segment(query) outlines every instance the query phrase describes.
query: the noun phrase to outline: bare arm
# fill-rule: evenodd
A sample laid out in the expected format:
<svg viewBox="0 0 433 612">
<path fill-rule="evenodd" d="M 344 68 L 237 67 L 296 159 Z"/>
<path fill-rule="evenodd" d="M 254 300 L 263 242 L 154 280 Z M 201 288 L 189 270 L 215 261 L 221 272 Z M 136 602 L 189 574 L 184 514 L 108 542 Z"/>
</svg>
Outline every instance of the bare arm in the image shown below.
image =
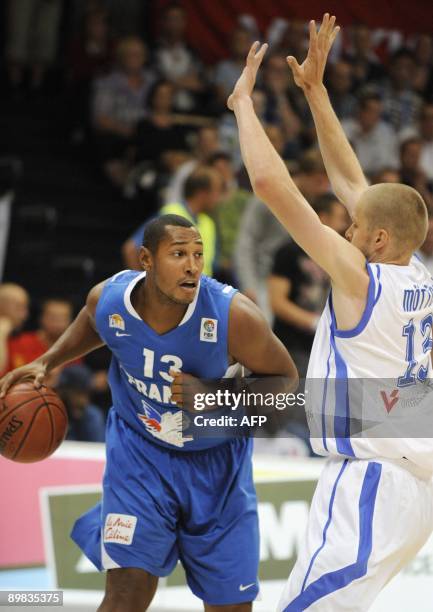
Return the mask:
<svg viewBox="0 0 433 612">
<path fill-rule="evenodd" d="M 290 298 L 291 282 L 286 278 L 272 274 L 268 279 L 268 289 L 270 305 L 274 314 L 283 321 L 300 329 L 311 333 L 315 331 L 318 319 L 317 315 L 295 304 Z"/>
<path fill-rule="evenodd" d="M 286 59 L 293 73 L 296 84 L 303 90 L 309 104 L 313 117 L 323 160 L 333 189 L 338 198 L 346 207 L 349 214 L 353 214 L 354 208 L 361 195 L 368 185 L 358 160 L 331 105 L 327 91 L 323 84 L 323 76 L 328 55 L 334 40 L 338 33 L 340 27 L 334 27 L 335 18 L 325 14 L 318 34 L 314 20 L 309 23 L 310 35 L 310 43 L 307 57 L 300 67 L 295 58 L 291 56 Z"/>
<path fill-rule="evenodd" d="M 90 291 L 85 305 L 72 323 L 47 352 L 34 361 L 9 373 L 0 380 L 0 397 L 3 397 L 11 386 L 21 380 L 33 380 L 37 388 L 41 385 L 45 376 L 53 369 L 89 353 L 104 344 L 97 332 L 95 326 L 94 317 L 97 305 L 104 283 L 97 285 Z"/>
</svg>

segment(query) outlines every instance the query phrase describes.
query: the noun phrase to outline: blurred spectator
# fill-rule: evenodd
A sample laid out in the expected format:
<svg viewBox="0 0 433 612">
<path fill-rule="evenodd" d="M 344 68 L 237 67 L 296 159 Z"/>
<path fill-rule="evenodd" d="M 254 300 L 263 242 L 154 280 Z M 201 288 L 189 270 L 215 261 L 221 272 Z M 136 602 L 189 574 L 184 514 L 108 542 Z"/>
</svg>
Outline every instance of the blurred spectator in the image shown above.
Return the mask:
<svg viewBox="0 0 433 612">
<path fill-rule="evenodd" d="M 29 297 L 27 291 L 19 285 L 11 283 L 0 284 L 0 374 L 3 374 L 10 369 L 9 364 L 9 348 L 12 338 L 10 337 L 13 332 L 19 331 L 24 324 L 28 317 L 29 311 Z"/>
<path fill-rule="evenodd" d="M 275 51 L 284 57 L 291 55 L 297 59 L 299 63 L 302 63 L 306 57 L 308 36 L 307 35 L 307 29 L 306 24 L 302 21 L 295 19 L 289 22 Z"/>
<path fill-rule="evenodd" d="M 266 280 L 270 272 L 275 252 L 288 238 L 287 231 L 265 205 L 254 197 L 246 207 L 241 223 L 235 254 L 235 268 L 241 290 L 260 306 L 265 313 L 270 317 L 267 295 Z M 316 151 L 308 151 L 301 157 L 299 171 L 294 175 L 294 181 L 307 200 L 311 202 L 318 196 L 328 192 L 330 187 L 320 154 Z"/>
<path fill-rule="evenodd" d="M 134 138 L 137 122 L 145 116 L 145 103 L 150 87 L 155 79 L 152 72 L 144 68 L 147 52 L 143 43 L 139 38 L 128 37 L 120 40 L 117 50 L 118 69 L 107 76 L 96 81 L 93 103 L 93 118 L 95 130 L 95 137 L 104 171 L 113 184 L 117 186 L 123 186 L 131 166 L 131 152 L 127 157 Z"/>
<path fill-rule="evenodd" d="M 9 0 L 8 5 L 6 57 L 7 56 L 9 77 L 12 87 L 18 88 L 23 84 L 26 68 L 30 68 L 30 85 L 33 90 L 37 90 L 42 86 L 47 69 L 54 61 L 57 48 L 59 26 L 63 4 L 62 0 Z"/>
<path fill-rule="evenodd" d="M 80 365 L 67 366 L 61 373 L 56 388 L 56 390 L 64 403 L 68 414 L 69 425 L 66 439 L 70 440 L 88 442 L 104 442 L 105 438 L 105 420 L 102 410 L 97 406 L 90 403 L 90 399 L 92 379 L 92 373 L 86 366 Z"/>
<path fill-rule="evenodd" d="M 39 327 L 36 331 L 30 332 L 24 332 L 11 339 L 9 345 L 9 365 L 8 369 L 14 369 L 31 362 L 36 359 L 48 350 L 57 340 L 71 323 L 73 314 L 72 304 L 66 300 L 56 298 L 52 298 L 43 302 L 39 322 Z"/>
<path fill-rule="evenodd" d="M 433 277 L 433 213 L 430 209 L 429 214 L 429 223 L 427 235 L 425 241 L 418 251 L 418 255 Z"/>
<path fill-rule="evenodd" d="M 99 78 L 108 72 L 112 64 L 114 53 L 114 44 L 110 36 L 110 31 L 108 21 L 108 14 L 103 9 L 94 9 L 87 12 L 83 18 L 83 24 L 79 33 L 70 45 L 68 61 L 69 67 L 69 93 L 70 109 L 73 114 L 74 129 L 79 130 L 89 130 L 91 123 L 91 86 L 94 79 Z M 82 138 L 82 133 L 74 136 Z"/>
<path fill-rule="evenodd" d="M 429 181 L 433 181 L 433 103 L 426 103 L 422 109 L 418 127 L 413 126 L 403 130 L 400 136 L 402 142 L 412 137 L 421 139 L 421 151 L 420 166 L 425 173 Z"/>
<path fill-rule="evenodd" d="M 383 77 L 384 71 L 373 49 L 372 34 L 371 30 L 364 24 L 353 25 L 350 31 L 351 35 L 351 44 L 347 51 L 343 56 L 344 60 L 352 65 L 352 69 L 353 77 L 355 81 L 355 88 L 369 81 L 376 81 Z"/>
<path fill-rule="evenodd" d="M 326 81 L 330 99 L 335 112 L 340 120 L 352 118 L 355 114 L 357 106 L 356 97 L 351 93 L 354 85 L 353 74 L 353 70 L 351 64 L 346 61 L 339 60 L 334 64 L 330 64 L 328 68 Z"/>
<path fill-rule="evenodd" d="M 205 81 L 203 77 L 201 64 L 195 53 L 186 42 L 186 11 L 179 3 L 171 3 L 161 12 L 160 35 L 155 51 L 155 67 L 164 79 L 170 80 L 176 88 L 175 103 L 177 109 L 183 111 L 191 111 L 199 108 L 200 95 L 205 91 Z"/>
<path fill-rule="evenodd" d="M 365 173 L 370 174 L 385 166 L 398 167 L 398 144 L 395 132 L 390 126 L 380 119 L 382 112 L 382 104 L 378 95 L 370 94 L 363 96 L 360 100 L 356 118 L 343 120 L 342 126 L 355 151 Z"/>
<path fill-rule="evenodd" d="M 221 199 L 215 211 L 215 217 L 218 233 L 218 256 L 216 265 L 219 279 L 230 284 L 236 284 L 234 273 L 234 265 L 233 258 L 241 221 L 245 208 L 250 200 L 252 194 L 244 189 L 240 189 L 236 179 L 233 164 L 228 154 L 222 152 L 218 152 L 211 156 L 208 161 L 209 166 L 217 170 L 222 177 L 223 181 L 223 190 Z"/>
<path fill-rule="evenodd" d="M 416 65 L 414 80 L 414 89 L 422 96 L 428 98 L 431 93 L 433 74 L 433 37 L 429 34 L 419 34 L 415 44 L 414 54 Z"/>
<path fill-rule="evenodd" d="M 427 177 L 421 166 L 422 140 L 416 137 L 412 137 L 404 141 L 400 147 L 400 173 L 402 182 L 418 190 L 425 200 L 428 207 L 432 207 L 432 186 L 429 182 Z"/>
<path fill-rule="evenodd" d="M 397 130 L 401 130 L 402 128 L 414 123 L 418 117 L 421 105 L 421 100 L 414 90 L 414 80 L 416 65 L 413 54 L 408 49 L 401 49 L 394 53 L 390 60 L 388 72 L 389 77 L 382 86 L 378 90 L 381 96 L 383 103 L 383 117 L 387 121 Z"/>
<path fill-rule="evenodd" d="M 136 135 L 137 145 L 137 161 L 147 160 L 154 162 L 159 170 L 171 170 L 176 167 L 177 155 L 180 151 L 185 153 L 187 149 L 186 137 L 187 133 L 187 127 L 181 124 L 180 117 L 174 114 L 174 88 L 170 81 L 156 81 L 150 90 L 147 101 L 148 116 L 138 123 Z"/>
<path fill-rule="evenodd" d="M 212 276 L 217 253 L 217 237 L 215 221 L 208 215 L 213 212 L 221 199 L 223 184 L 221 174 L 211 167 L 202 166 L 197 168 L 186 180 L 184 193 L 186 199 L 166 204 L 160 209 L 160 214 L 174 214 L 182 216 L 188 219 L 197 226 L 203 241 L 204 263 L 203 273 Z M 122 246 L 122 254 L 125 264 L 131 269 L 140 269 L 138 259 L 138 253 L 142 243 L 145 224 L 142 224 Z"/>
<path fill-rule="evenodd" d="M 371 184 L 386 183 L 400 183 L 402 182 L 400 174 L 397 170 L 387 167 L 383 167 L 378 173 L 374 174 L 371 178 Z"/>
<path fill-rule="evenodd" d="M 329 293 L 330 285 L 329 277 L 297 244 L 290 242 L 282 247 L 276 252 L 268 282 L 269 299 L 274 317 L 274 332 L 290 352 L 298 369 L 300 378 L 305 378 L 310 354 L 317 324 L 326 302 Z M 343 236 L 349 224 L 349 220 L 344 206 L 332 194 L 326 194 L 319 197 L 314 201 L 313 206 L 322 222 Z"/>
<path fill-rule="evenodd" d="M 231 55 L 230 59 L 224 60 L 220 62 L 216 65 L 213 81 L 216 87 L 218 99 L 221 105 L 225 108 L 228 96 L 230 95 L 244 67 L 246 57 L 252 43 L 252 39 L 251 32 L 244 27 L 238 26 L 231 34 L 229 42 L 229 46 Z"/>
<path fill-rule="evenodd" d="M 218 131 L 216 126 L 210 125 L 205 127 L 200 128 L 197 133 L 195 139 L 195 145 L 193 151 L 193 158 L 180 165 L 171 179 L 166 191 L 165 202 L 178 202 L 184 200 L 184 186 L 187 178 L 200 163 L 204 163 L 211 155 L 220 150 Z"/>
</svg>

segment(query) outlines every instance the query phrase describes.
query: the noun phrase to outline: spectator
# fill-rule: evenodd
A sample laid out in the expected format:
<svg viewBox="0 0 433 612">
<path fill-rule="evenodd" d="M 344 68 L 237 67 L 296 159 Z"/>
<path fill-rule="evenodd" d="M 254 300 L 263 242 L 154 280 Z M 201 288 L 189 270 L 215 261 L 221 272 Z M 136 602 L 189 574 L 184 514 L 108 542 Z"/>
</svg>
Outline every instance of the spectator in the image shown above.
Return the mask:
<svg viewBox="0 0 433 612">
<path fill-rule="evenodd" d="M 351 118 L 356 114 L 357 103 L 355 97 L 351 92 L 354 86 L 353 71 L 351 64 L 346 61 L 341 60 L 333 64 L 329 65 L 327 76 L 327 87 L 332 105 L 338 117 L 342 120 Z"/>
<path fill-rule="evenodd" d="M 371 182 L 372 184 L 385 183 L 400 183 L 402 182 L 400 174 L 397 170 L 388 167 L 384 167 L 377 173 L 372 176 Z"/>
<path fill-rule="evenodd" d="M 11 339 L 9 345 L 9 364 L 8 369 L 15 369 L 32 361 L 47 351 L 57 340 L 71 323 L 73 314 L 72 304 L 69 301 L 57 298 L 51 298 L 43 302 L 39 322 L 39 327 L 36 331 L 30 332 L 24 332 Z"/>
<path fill-rule="evenodd" d="M 9 349 L 11 341 L 11 334 L 19 330 L 24 324 L 28 317 L 29 311 L 29 297 L 27 291 L 19 285 L 11 283 L 0 284 L 0 373 L 2 375 L 10 369 L 9 364 Z"/>
<path fill-rule="evenodd" d="M 187 147 L 186 141 L 187 129 L 186 125 L 180 125 L 179 117 L 173 113 L 174 103 L 174 87 L 170 82 L 161 80 L 156 82 L 151 88 L 147 101 L 148 116 L 138 123 L 136 136 L 137 142 L 137 161 L 145 160 L 155 162 L 156 168 L 166 172 L 176 167 L 177 153 L 186 151 Z"/>
<path fill-rule="evenodd" d="M 219 137 L 217 127 L 212 125 L 208 125 L 199 129 L 196 135 L 196 140 L 193 152 L 193 158 L 183 163 L 176 171 L 169 183 L 164 200 L 166 202 L 178 202 L 184 200 L 184 186 L 187 178 L 199 164 L 204 164 L 209 157 L 220 149 Z"/>
<path fill-rule="evenodd" d="M 203 240 L 204 262 L 203 273 L 212 276 L 215 265 L 217 253 L 217 238 L 215 222 L 208 214 L 213 212 L 221 198 L 223 183 L 221 175 L 213 168 L 203 166 L 196 169 L 187 179 L 185 185 L 185 200 L 166 204 L 160 209 L 160 214 L 174 214 L 182 216 L 188 219 L 197 226 Z M 138 254 L 142 241 L 145 224 L 142 224 L 124 244 L 122 248 L 123 259 L 130 269 L 139 269 Z"/>
<path fill-rule="evenodd" d="M 400 173 L 402 182 L 418 190 L 425 200 L 428 207 L 432 207 L 432 186 L 429 182 L 427 176 L 421 167 L 422 139 L 413 137 L 404 141 L 400 147 Z"/>
<path fill-rule="evenodd" d="M 314 336 L 317 324 L 326 302 L 330 287 L 329 279 L 325 272 L 295 243 L 291 242 L 282 247 L 276 252 L 268 282 L 269 300 L 275 318 L 274 323 L 274 332 L 290 352 L 298 369 L 300 378 L 305 378 Z M 349 224 L 349 220 L 344 207 L 333 195 L 326 194 L 319 197 L 314 201 L 313 206 L 323 224 L 343 235 Z"/>
<path fill-rule="evenodd" d="M 433 74 L 433 37 L 429 34 L 420 34 L 417 38 L 415 45 L 414 53 L 416 68 L 414 79 L 414 89 L 424 98 L 428 99 L 431 93 Z"/>
<path fill-rule="evenodd" d="M 433 277 L 433 213 L 431 210 L 429 213 L 429 223 L 428 230 L 425 242 L 423 244 L 420 248 L 417 254 Z"/>
<path fill-rule="evenodd" d="M 74 365 L 65 367 L 59 377 L 56 390 L 64 403 L 68 414 L 69 425 L 66 439 L 70 440 L 86 442 L 104 442 L 105 438 L 105 422 L 102 410 L 97 406 L 90 403 L 92 373 L 86 366 L 80 365 Z"/>
<path fill-rule="evenodd" d="M 171 3 L 163 11 L 161 17 L 161 31 L 155 54 L 155 67 L 164 79 L 171 81 L 176 89 L 175 104 L 177 109 L 183 111 L 192 111 L 199 108 L 200 95 L 204 93 L 205 87 L 201 64 L 196 55 L 186 42 L 186 12 L 180 4 Z"/>
<path fill-rule="evenodd" d="M 364 95 L 360 100 L 356 118 L 343 120 L 342 126 L 355 151 L 365 173 L 370 174 L 385 166 L 398 167 L 398 144 L 395 132 L 390 126 L 380 119 L 382 112 L 382 104 L 378 95 L 374 94 Z"/>
<path fill-rule="evenodd" d="M 251 32 L 247 29 L 241 26 L 237 26 L 231 34 L 229 44 L 231 55 L 230 59 L 224 60 L 218 63 L 216 67 L 213 81 L 216 87 L 218 99 L 225 110 L 228 96 L 231 94 L 238 78 L 244 67 L 245 63 L 245 59 L 252 43 L 252 39 Z"/>
<path fill-rule="evenodd" d="M 402 142 L 412 137 L 421 139 L 421 149 L 420 166 L 426 175 L 429 181 L 433 182 L 433 103 L 427 103 L 423 106 L 418 127 L 410 127 L 402 131 L 400 137 Z"/>
<path fill-rule="evenodd" d="M 270 272 L 275 252 L 287 239 L 287 231 L 270 211 L 260 201 L 253 197 L 246 207 L 241 223 L 235 253 L 235 268 L 241 290 L 260 306 L 267 316 L 271 318 L 267 297 L 266 280 Z M 329 183 L 320 154 L 316 151 L 307 151 L 301 159 L 298 173 L 294 175 L 294 180 L 300 190 L 309 201 L 329 191 Z"/>
<path fill-rule="evenodd" d="M 42 86 L 47 69 L 53 63 L 57 48 L 58 32 L 62 9 L 62 0 L 51 1 L 43 0 L 8 0 L 8 24 L 6 52 L 10 82 L 13 88 L 19 88 L 23 85 L 26 69 L 30 67 L 30 85 L 32 90 L 37 90 Z"/>
<path fill-rule="evenodd" d="M 387 121 L 398 131 L 407 126 L 411 125 L 417 120 L 421 105 L 421 100 L 414 90 L 414 78 L 416 65 L 413 54 L 408 49 L 399 49 L 391 58 L 388 71 L 389 77 L 379 90 L 383 103 L 383 118 Z"/>
<path fill-rule="evenodd" d="M 128 153 L 133 142 L 138 121 L 145 116 L 145 103 L 150 87 L 154 80 L 154 76 L 152 72 L 144 68 L 147 53 L 144 44 L 139 38 L 128 37 L 121 40 L 117 48 L 118 68 L 108 76 L 96 81 L 93 103 L 93 117 L 95 132 L 95 137 L 104 171 L 112 183 L 119 187 L 124 185 L 132 160 L 128 159 Z"/>
<path fill-rule="evenodd" d="M 371 81 L 377 81 L 383 77 L 384 71 L 373 49 L 372 36 L 371 30 L 365 24 L 356 24 L 351 29 L 351 45 L 342 58 L 352 66 L 352 71 L 355 83 L 355 89 L 359 86 Z"/>
</svg>

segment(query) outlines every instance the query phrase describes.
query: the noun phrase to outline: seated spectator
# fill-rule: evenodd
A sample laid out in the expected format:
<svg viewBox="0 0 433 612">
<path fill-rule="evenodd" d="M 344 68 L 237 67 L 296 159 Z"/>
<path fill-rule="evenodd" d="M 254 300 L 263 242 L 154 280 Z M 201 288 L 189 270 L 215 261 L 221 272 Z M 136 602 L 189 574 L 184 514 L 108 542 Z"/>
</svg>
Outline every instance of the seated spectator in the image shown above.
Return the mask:
<svg viewBox="0 0 433 612">
<path fill-rule="evenodd" d="M 219 137 L 217 127 L 213 125 L 208 125 L 199 129 L 196 135 L 194 147 L 192 153 L 192 158 L 179 166 L 169 182 L 164 199 L 164 203 L 178 202 L 184 199 L 184 186 L 187 178 L 199 164 L 204 164 L 209 157 L 220 149 Z"/>
<path fill-rule="evenodd" d="M 221 199 L 223 183 L 221 175 L 213 168 L 203 166 L 196 169 L 186 180 L 184 193 L 186 198 L 182 201 L 165 204 L 160 210 L 160 214 L 174 214 L 182 216 L 188 219 L 197 226 L 203 241 L 204 264 L 203 273 L 212 276 L 216 261 L 217 249 L 217 236 L 215 222 L 208 214 L 213 212 Z M 144 224 L 124 243 L 122 250 L 123 258 L 129 269 L 140 269 L 138 259 L 138 253 L 142 244 Z"/>
<path fill-rule="evenodd" d="M 218 278 L 222 281 L 232 285 L 236 283 L 234 272 L 234 253 L 240 227 L 241 220 L 246 206 L 251 198 L 251 192 L 239 188 L 230 156 L 224 153 L 219 152 L 210 157 L 208 161 L 209 166 L 215 168 L 223 178 L 223 189 L 221 200 L 216 208 L 215 217 L 218 233 L 218 255 L 216 266 L 218 273 Z"/>
<path fill-rule="evenodd" d="M 357 24 L 351 27 L 350 46 L 342 59 L 349 63 L 352 67 L 352 71 L 355 84 L 355 89 L 359 86 L 371 81 L 377 81 L 383 77 L 384 73 L 383 67 L 373 49 L 372 32 L 365 24 Z"/>
<path fill-rule="evenodd" d="M 372 175 L 371 180 L 371 184 L 388 183 L 400 183 L 402 182 L 400 174 L 397 170 L 388 167 L 384 167 L 377 173 Z"/>
<path fill-rule="evenodd" d="M 252 43 L 252 38 L 250 30 L 238 25 L 230 35 L 229 46 L 231 55 L 229 59 L 223 60 L 216 65 L 213 81 L 217 91 L 217 96 L 221 106 L 225 109 L 228 96 L 231 94 L 238 79 L 245 65 L 245 59 L 248 53 Z"/>
<path fill-rule="evenodd" d="M 433 278 L 433 213 L 431 210 L 429 213 L 429 223 L 428 230 L 425 242 L 423 244 L 420 248 L 417 254 L 428 270 Z"/>
<path fill-rule="evenodd" d="M 274 331 L 289 351 L 298 369 L 300 378 L 305 378 L 310 354 L 317 324 L 328 297 L 330 286 L 329 276 L 293 241 L 281 247 L 276 253 L 268 281 L 269 300 L 274 316 Z M 345 208 L 333 195 L 326 194 L 319 197 L 314 201 L 313 206 L 322 223 L 342 235 L 350 224 Z"/>
<path fill-rule="evenodd" d="M 365 173 L 370 174 L 385 166 L 398 167 L 398 143 L 395 131 L 388 124 L 381 120 L 382 104 L 378 95 L 371 94 L 361 97 L 356 118 L 347 119 L 342 122 L 342 126 L 355 151 Z"/>
<path fill-rule="evenodd" d="M 383 102 L 383 118 L 394 127 L 397 131 L 416 122 L 421 106 L 421 99 L 414 90 L 414 78 L 416 66 L 413 54 L 408 49 L 399 49 L 391 58 L 388 73 L 389 77 L 377 90 Z"/>
<path fill-rule="evenodd" d="M 414 54 L 416 66 L 414 80 L 414 88 L 417 93 L 426 99 L 430 99 L 432 94 L 433 78 L 433 37 L 429 34 L 419 34 L 415 43 Z"/>
<path fill-rule="evenodd" d="M 113 184 L 120 187 L 124 184 L 131 165 L 131 149 L 138 121 L 145 116 L 145 102 L 150 88 L 154 80 L 154 76 L 152 72 L 144 68 L 146 57 L 146 49 L 140 38 L 128 37 L 121 40 L 117 48 L 118 68 L 109 75 L 96 81 L 93 102 L 93 120 L 95 132 L 95 138 L 104 171 Z"/>
<path fill-rule="evenodd" d="M 60 375 L 56 386 L 56 390 L 65 405 L 68 415 L 69 424 L 66 439 L 70 440 L 86 442 L 104 442 L 105 438 L 105 421 L 103 412 L 98 406 L 91 404 L 90 399 L 92 380 L 92 373 L 88 368 L 82 365 L 73 365 L 65 367 Z"/>
<path fill-rule="evenodd" d="M 421 151 L 420 166 L 431 183 L 433 180 L 433 103 L 426 103 L 422 109 L 418 126 L 412 126 L 401 131 L 400 138 L 402 142 L 412 137 L 421 139 Z"/>
<path fill-rule="evenodd" d="M 186 138 L 188 127 L 180 124 L 179 116 L 174 114 L 174 86 L 168 81 L 158 81 L 152 87 L 149 93 L 147 103 L 148 116 L 138 123 L 136 135 L 137 147 L 137 161 L 145 160 L 154 162 L 159 170 L 167 171 L 175 168 L 176 153 L 187 150 Z"/>
<path fill-rule="evenodd" d="M 400 145 L 400 173 L 402 182 L 418 190 L 425 200 L 428 207 L 432 208 L 432 185 L 429 181 L 424 171 L 421 167 L 422 139 L 414 137 L 406 140 Z"/>
<path fill-rule="evenodd" d="M 69 98 L 71 110 L 76 129 L 89 128 L 91 116 L 90 108 L 91 94 L 91 85 L 94 80 L 103 76 L 111 69 L 114 53 L 114 43 L 110 36 L 110 31 L 108 21 L 108 16 L 105 10 L 96 8 L 84 14 L 82 30 L 70 44 L 68 61 L 69 67 Z"/>
<path fill-rule="evenodd" d="M 10 340 L 9 349 L 9 369 L 14 369 L 31 362 L 36 359 L 44 353 L 52 346 L 68 327 L 72 321 L 73 313 L 72 305 L 69 301 L 57 298 L 51 298 L 43 302 L 39 320 L 39 327 L 36 331 L 30 332 L 23 332 Z"/>
<path fill-rule="evenodd" d="M 161 12 L 160 35 L 155 51 L 154 58 L 155 68 L 163 78 L 172 82 L 176 89 L 175 100 L 175 106 L 179 111 L 191 112 L 200 108 L 200 100 L 206 89 L 206 85 L 202 72 L 202 66 L 195 53 L 188 45 L 186 41 L 186 11 L 179 3 L 171 3 Z"/>
<path fill-rule="evenodd" d="M 354 85 L 353 70 L 351 64 L 341 60 L 329 65 L 326 76 L 326 81 L 330 99 L 334 110 L 340 120 L 349 119 L 355 115 L 357 107 L 357 101 L 352 92 Z"/>
<path fill-rule="evenodd" d="M 0 374 L 2 375 L 11 369 L 10 362 L 10 344 L 12 340 L 11 335 L 15 332 L 19 331 L 24 324 L 28 317 L 29 311 L 29 297 L 27 291 L 19 285 L 11 283 L 0 284 Z"/>
</svg>

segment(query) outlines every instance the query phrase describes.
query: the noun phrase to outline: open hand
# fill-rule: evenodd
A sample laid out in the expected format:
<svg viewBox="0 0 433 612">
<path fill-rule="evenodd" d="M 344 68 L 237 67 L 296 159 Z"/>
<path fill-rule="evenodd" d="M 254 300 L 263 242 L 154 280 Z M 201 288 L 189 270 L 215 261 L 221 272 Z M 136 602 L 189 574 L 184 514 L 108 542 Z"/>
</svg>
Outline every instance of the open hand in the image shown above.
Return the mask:
<svg viewBox="0 0 433 612">
<path fill-rule="evenodd" d="M 294 79 L 296 84 L 305 91 L 315 86 L 320 86 L 323 82 L 323 77 L 328 55 L 334 41 L 340 29 L 339 26 L 335 26 L 335 16 L 330 17 L 327 12 L 323 18 L 322 23 L 318 33 L 316 30 L 316 25 L 314 20 L 310 21 L 309 26 L 309 32 L 310 36 L 308 54 L 301 66 L 293 56 L 287 57 L 287 61 L 292 71 Z"/>
<path fill-rule="evenodd" d="M 253 90 L 255 83 L 258 70 L 268 47 L 266 43 L 261 45 L 257 40 L 251 47 L 247 57 L 246 64 L 241 75 L 235 85 L 233 92 L 228 98 L 227 105 L 230 110 L 233 110 L 235 99 L 244 96 L 250 96 Z"/>
</svg>

